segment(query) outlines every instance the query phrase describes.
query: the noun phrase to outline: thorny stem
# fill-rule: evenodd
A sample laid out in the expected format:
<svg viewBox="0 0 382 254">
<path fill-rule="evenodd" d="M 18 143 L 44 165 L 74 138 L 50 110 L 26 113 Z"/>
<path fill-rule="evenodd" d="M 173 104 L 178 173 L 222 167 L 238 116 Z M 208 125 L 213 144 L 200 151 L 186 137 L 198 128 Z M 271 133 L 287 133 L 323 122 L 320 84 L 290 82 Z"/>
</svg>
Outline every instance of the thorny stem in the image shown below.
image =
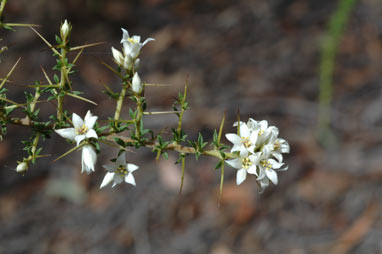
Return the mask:
<svg viewBox="0 0 382 254">
<path fill-rule="evenodd" d="M 192 147 L 180 145 L 181 144 L 172 143 L 168 145 L 162 150 L 173 151 L 185 154 L 196 154 L 196 150 Z M 107 141 L 115 142 L 115 138 L 118 138 L 122 140 L 126 143 L 134 143 L 137 141 L 128 137 L 120 136 L 113 133 L 115 132 L 105 133 L 99 134 L 99 137 L 106 137 Z M 14 119 L 8 118 L 10 119 L 3 119 L 9 122 L 8 123 L 21 126 L 32 127 L 36 125 L 33 121 L 29 121 L 31 120 L 26 121 L 23 119 Z M 203 155 L 212 156 L 221 159 L 221 155 L 219 151 L 215 149 L 211 150 L 199 151 Z M 143 141 L 140 145 L 152 149 L 159 145 L 159 143 L 154 141 Z M 232 153 L 224 152 L 225 158 L 230 159 L 238 157 Z M 42 130 L 53 130 L 54 126 L 53 124 L 45 126 Z"/>
<path fill-rule="evenodd" d="M 181 103 L 181 111 L 179 115 L 177 131 L 179 138 L 181 134 L 181 130 L 182 124 L 183 116 L 185 109 L 184 105 L 186 100 L 187 92 L 187 85 L 186 83 L 184 90 L 184 92 L 182 100 L 180 103 Z"/>
<path fill-rule="evenodd" d="M 168 145 L 162 150 L 173 151 L 175 151 L 179 153 L 188 154 L 196 154 L 196 150 L 192 147 L 185 146 L 178 144 L 173 143 Z M 106 139 L 113 142 L 116 141 L 113 139 L 118 138 L 122 140 L 127 143 L 133 143 L 136 141 L 132 139 L 127 137 L 115 135 L 114 134 L 110 135 L 104 135 L 100 134 L 99 136 L 106 136 Z M 221 157 L 220 152 L 214 149 L 214 150 L 199 151 L 203 155 L 212 156 L 221 159 Z M 142 146 L 153 149 L 154 148 L 158 146 L 160 144 L 157 142 L 149 141 L 145 141 L 141 143 Z M 225 158 L 235 158 L 238 157 L 231 153 L 225 152 Z"/>
<path fill-rule="evenodd" d="M 30 106 L 31 113 L 32 112 L 33 112 L 35 108 L 36 104 L 36 102 L 37 102 L 39 98 L 41 93 L 40 92 L 40 87 L 37 87 L 36 90 L 35 95 L 33 101 Z"/>
<path fill-rule="evenodd" d="M 65 43 L 61 49 L 60 59 L 61 61 L 61 71 L 60 69 L 61 74 L 59 87 L 60 91 L 61 92 L 65 90 L 66 70 L 66 60 L 65 62 L 67 52 L 66 47 L 66 42 L 63 43 Z M 63 114 L 62 116 L 63 108 L 63 101 L 64 97 L 60 94 L 58 95 L 57 104 L 58 102 L 57 111 L 57 117 L 59 121 L 62 121 L 63 119 Z"/>
</svg>

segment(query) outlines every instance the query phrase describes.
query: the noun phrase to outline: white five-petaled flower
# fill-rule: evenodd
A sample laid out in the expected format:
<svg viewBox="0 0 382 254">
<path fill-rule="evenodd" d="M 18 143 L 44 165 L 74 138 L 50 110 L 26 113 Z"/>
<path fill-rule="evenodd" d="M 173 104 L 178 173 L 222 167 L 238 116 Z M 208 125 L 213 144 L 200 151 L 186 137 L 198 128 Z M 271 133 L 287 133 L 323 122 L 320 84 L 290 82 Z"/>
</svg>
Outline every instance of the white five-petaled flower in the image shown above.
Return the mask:
<svg viewBox="0 0 382 254">
<path fill-rule="evenodd" d="M 112 188 L 113 187 L 123 181 L 124 181 L 131 184 L 135 186 L 136 185 L 134 177 L 132 173 L 139 168 L 139 167 L 133 164 L 129 163 L 126 162 L 125 153 L 124 151 L 117 159 L 114 165 L 103 165 L 103 166 L 108 172 L 105 176 L 100 186 L 100 188 L 102 188 L 113 182 Z"/>
<path fill-rule="evenodd" d="M 239 185 L 246 179 L 247 175 L 247 173 L 258 175 L 257 171 L 256 170 L 258 162 L 258 155 L 248 153 L 248 150 L 240 150 L 240 157 L 225 161 L 232 167 L 238 169 L 236 177 L 236 181 L 237 185 Z"/>
<path fill-rule="evenodd" d="M 123 45 L 123 49 L 125 56 L 130 56 L 134 59 L 135 58 L 139 55 L 141 48 L 149 42 L 154 40 L 156 40 L 152 38 L 148 38 L 142 43 L 140 42 L 141 38 L 140 36 L 135 35 L 131 37 L 129 35 L 128 31 L 122 28 L 121 27 L 123 34 L 123 38 L 122 36 L 121 42 Z"/>
<path fill-rule="evenodd" d="M 226 134 L 226 138 L 233 143 L 232 152 L 237 154 L 237 158 L 225 161 L 232 167 L 238 169 L 236 179 L 238 186 L 246 179 L 247 173 L 254 174 L 257 176 L 257 181 L 261 187 L 262 191 L 269 185 L 269 181 L 276 185 L 278 184 L 278 180 L 276 171 L 283 171 L 288 169 L 288 167 L 281 168 L 284 166 L 282 153 L 289 153 L 290 147 L 286 140 L 277 137 L 279 133 L 278 127 L 272 126 L 268 126 L 268 121 L 255 121 L 254 119 L 250 118 L 247 123 L 241 122 L 235 122 L 233 126 L 238 126 L 240 135 L 229 133 L 231 134 Z"/>
<path fill-rule="evenodd" d="M 244 150 L 248 150 L 252 152 L 253 152 L 258 138 L 258 131 L 256 130 L 252 130 L 248 127 L 246 123 L 240 122 L 240 136 L 236 134 L 230 133 L 226 134 L 226 138 L 231 142 L 233 143 L 233 148 L 232 146 L 231 152 L 239 151 L 240 152 Z"/>
<path fill-rule="evenodd" d="M 93 138 L 98 139 L 98 135 L 93 128 L 98 118 L 97 116 L 93 116 L 89 109 L 86 115 L 84 120 L 79 116 L 73 112 L 72 119 L 74 128 L 66 128 L 55 130 L 56 133 L 65 138 L 76 142 L 78 147 L 83 140 Z M 94 147 L 91 145 L 84 145 L 82 148 L 82 172 L 86 171 L 88 174 L 94 171 L 94 166 L 96 162 L 96 153 Z"/>
</svg>

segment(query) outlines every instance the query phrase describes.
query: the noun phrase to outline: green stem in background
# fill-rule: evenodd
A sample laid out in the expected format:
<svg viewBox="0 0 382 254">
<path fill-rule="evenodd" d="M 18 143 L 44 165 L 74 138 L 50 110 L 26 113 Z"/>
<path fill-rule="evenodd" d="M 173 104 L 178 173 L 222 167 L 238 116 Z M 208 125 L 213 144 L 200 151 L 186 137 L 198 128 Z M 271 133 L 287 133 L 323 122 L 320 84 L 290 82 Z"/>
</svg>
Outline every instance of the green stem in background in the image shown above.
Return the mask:
<svg viewBox="0 0 382 254">
<path fill-rule="evenodd" d="M 0 7 L 0 17 L 2 17 L 3 11 L 5 6 L 7 2 L 7 0 L 1 0 Z"/>
<path fill-rule="evenodd" d="M 335 59 L 345 26 L 354 7 L 357 1 L 355 0 L 339 0 L 338 6 L 336 10 L 332 15 L 329 22 L 328 31 L 326 37 L 323 42 L 322 47 L 320 70 L 320 80 L 319 103 L 319 111 L 318 128 L 321 141 L 325 143 L 331 139 L 328 135 L 330 131 L 329 129 L 330 123 L 330 108 L 332 97 L 332 88 L 333 76 L 335 65 Z"/>
<path fill-rule="evenodd" d="M 128 86 L 123 82 L 122 83 L 122 88 L 117 101 L 114 117 L 115 123 L 119 120 L 121 112 L 124 99 L 125 98 Z"/>
<path fill-rule="evenodd" d="M 135 119 L 135 135 L 138 141 L 141 137 L 141 122 L 143 114 L 142 101 L 143 98 L 139 95 L 136 95 L 137 103 L 137 115 Z"/>
<path fill-rule="evenodd" d="M 183 96 L 181 102 L 181 112 L 179 114 L 178 124 L 177 128 L 177 132 L 179 137 L 181 136 L 182 124 L 183 117 L 184 113 L 187 108 L 186 102 L 187 92 L 187 82 L 184 89 L 184 91 Z"/>
<path fill-rule="evenodd" d="M 221 170 L 220 186 L 219 191 L 219 204 L 220 206 L 220 202 L 222 194 L 224 181 L 224 165 L 226 164 L 222 163 Z"/>
<path fill-rule="evenodd" d="M 183 188 L 184 182 L 185 166 L 185 154 L 183 153 L 180 154 L 181 158 L 181 168 L 182 172 L 181 177 L 181 182 L 179 192 L 179 194 L 180 196 Z"/>
<path fill-rule="evenodd" d="M 192 147 L 184 146 L 176 143 L 172 143 L 168 145 L 162 150 L 171 151 L 177 151 L 175 152 L 186 154 L 184 155 L 191 154 L 196 154 L 196 150 Z M 106 135 L 106 139 L 112 142 L 115 142 L 115 139 L 119 139 L 128 144 L 132 144 L 136 141 L 131 138 L 126 137 L 113 134 L 109 134 L 108 133 L 99 135 L 101 137 Z M 218 150 L 213 149 L 213 150 L 200 151 L 201 154 L 204 155 L 215 157 L 222 160 L 222 156 Z M 154 148 L 159 146 L 160 144 L 157 142 L 148 141 L 144 141 L 140 143 L 142 146 L 153 149 Z M 226 159 L 230 159 L 237 158 L 237 155 L 231 154 L 233 153 L 224 152 L 225 158 Z"/>
<path fill-rule="evenodd" d="M 35 158 L 35 154 L 37 149 L 37 144 L 38 146 L 39 139 L 41 135 L 39 132 L 38 132 L 35 137 L 33 141 L 31 150 L 32 154 L 32 155 L 28 157 L 31 158 L 33 160 Z"/>
<path fill-rule="evenodd" d="M 41 94 L 40 89 L 40 87 L 36 87 L 36 89 L 33 101 L 30 106 L 31 113 L 32 112 L 36 109 L 35 108 L 36 104 Z"/>
</svg>

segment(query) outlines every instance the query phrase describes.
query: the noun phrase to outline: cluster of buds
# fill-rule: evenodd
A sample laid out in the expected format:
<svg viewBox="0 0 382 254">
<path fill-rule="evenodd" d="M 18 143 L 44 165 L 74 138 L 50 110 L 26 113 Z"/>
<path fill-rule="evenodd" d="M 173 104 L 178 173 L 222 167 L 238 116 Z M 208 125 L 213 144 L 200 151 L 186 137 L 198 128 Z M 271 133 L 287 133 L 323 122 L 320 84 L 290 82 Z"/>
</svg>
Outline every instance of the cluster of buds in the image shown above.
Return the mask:
<svg viewBox="0 0 382 254">
<path fill-rule="evenodd" d="M 247 178 L 247 173 L 257 175 L 256 179 L 262 191 L 269 185 L 269 180 L 276 185 L 278 184 L 278 179 L 276 171 L 284 171 L 288 169 L 288 166 L 282 167 L 284 166 L 282 153 L 289 153 L 290 147 L 286 140 L 278 137 L 279 131 L 277 127 L 273 126 L 268 126 L 267 120 L 259 121 L 250 118 L 247 123 L 239 121 L 233 124 L 238 127 L 238 133 L 236 134 L 230 133 L 225 136 L 233 145 L 231 152 L 236 154 L 238 158 L 227 160 L 227 163 L 234 168 L 238 169 L 236 177 L 237 186 L 239 185 Z"/>
</svg>

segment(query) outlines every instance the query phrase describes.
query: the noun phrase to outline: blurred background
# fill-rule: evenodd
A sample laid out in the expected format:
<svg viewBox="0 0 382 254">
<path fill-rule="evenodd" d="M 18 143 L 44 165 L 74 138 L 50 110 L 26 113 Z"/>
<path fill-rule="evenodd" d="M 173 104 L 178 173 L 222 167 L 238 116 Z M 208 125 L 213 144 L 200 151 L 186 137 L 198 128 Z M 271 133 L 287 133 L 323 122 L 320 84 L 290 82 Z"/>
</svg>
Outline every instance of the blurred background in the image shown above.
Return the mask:
<svg viewBox="0 0 382 254">
<path fill-rule="evenodd" d="M 382 227 L 381 210 L 382 184 L 381 13 L 381 3 L 377 0 L 340 1 L 288 0 L 140 0 L 93 0 L 47 1 L 9 0 L 5 9 L 5 22 L 39 24 L 38 31 L 53 44 L 61 23 L 67 18 L 72 24 L 71 46 L 101 41 L 105 44 L 86 49 L 78 62 L 72 79 L 74 90 L 85 91 L 85 97 L 97 102 L 98 107 L 79 100 L 67 100 L 65 106 L 69 111 L 84 116 L 88 108 L 103 121 L 114 112 L 115 103 L 102 93 L 104 83 L 119 92 L 118 78 L 102 65 L 102 61 L 112 65 L 111 45 L 120 49 L 121 27 L 134 34 L 157 39 L 144 46 L 141 55 L 140 77 L 147 83 L 171 84 L 170 88 L 149 87 L 146 94 L 149 111 L 170 110 L 174 99 L 188 81 L 190 110 L 185 113 L 184 130 L 194 139 L 200 131 L 206 139 L 218 128 L 224 111 L 228 113 L 224 132 L 232 132 L 237 110 L 240 109 L 241 119 L 265 119 L 280 129 L 280 136 L 290 143 L 291 153 L 284 158 L 290 169 L 279 174 L 279 186 L 270 186 L 260 195 L 254 176 L 249 176 L 241 186 L 235 186 L 236 169 L 226 167 L 223 195 L 218 205 L 220 172 L 214 170 L 217 161 L 213 158 L 199 158 L 187 157 L 185 183 L 182 195 L 178 195 L 181 171 L 175 154 L 170 154 L 168 160 L 155 161 L 155 154 L 144 148 L 127 153 L 130 162 L 141 166 L 135 173 L 137 187 L 124 184 L 99 190 L 105 171 L 101 166 L 117 155 L 117 150 L 102 145 L 95 172 L 89 176 L 81 174 L 81 152 L 76 152 L 56 162 L 51 161 L 72 147 L 56 135 L 43 144 L 43 154 L 53 154 L 50 158 L 40 159 L 23 177 L 15 172 L 16 162 L 25 156 L 21 142 L 30 134 L 27 128 L 11 126 L 0 146 L 0 253 L 190 253 L 233 254 L 254 253 L 382 253 Z M 34 84 L 37 79 L 45 83 L 40 65 L 53 77 L 55 61 L 48 47 L 28 28 L 18 27 L 15 32 L 1 29 L 1 46 L 7 45 L 9 50 L 1 54 L 0 76 L 4 77 L 20 56 L 21 60 L 10 79 L 15 84 L 7 84 L 8 97 L 21 103 L 24 99 L 22 85 Z M 176 126 L 177 119 L 175 115 L 145 116 L 145 124 L 156 131 Z M 46 117 L 55 111 L 51 104 L 41 104 L 41 115 Z M 122 117 L 127 118 L 127 105 Z"/>
</svg>

